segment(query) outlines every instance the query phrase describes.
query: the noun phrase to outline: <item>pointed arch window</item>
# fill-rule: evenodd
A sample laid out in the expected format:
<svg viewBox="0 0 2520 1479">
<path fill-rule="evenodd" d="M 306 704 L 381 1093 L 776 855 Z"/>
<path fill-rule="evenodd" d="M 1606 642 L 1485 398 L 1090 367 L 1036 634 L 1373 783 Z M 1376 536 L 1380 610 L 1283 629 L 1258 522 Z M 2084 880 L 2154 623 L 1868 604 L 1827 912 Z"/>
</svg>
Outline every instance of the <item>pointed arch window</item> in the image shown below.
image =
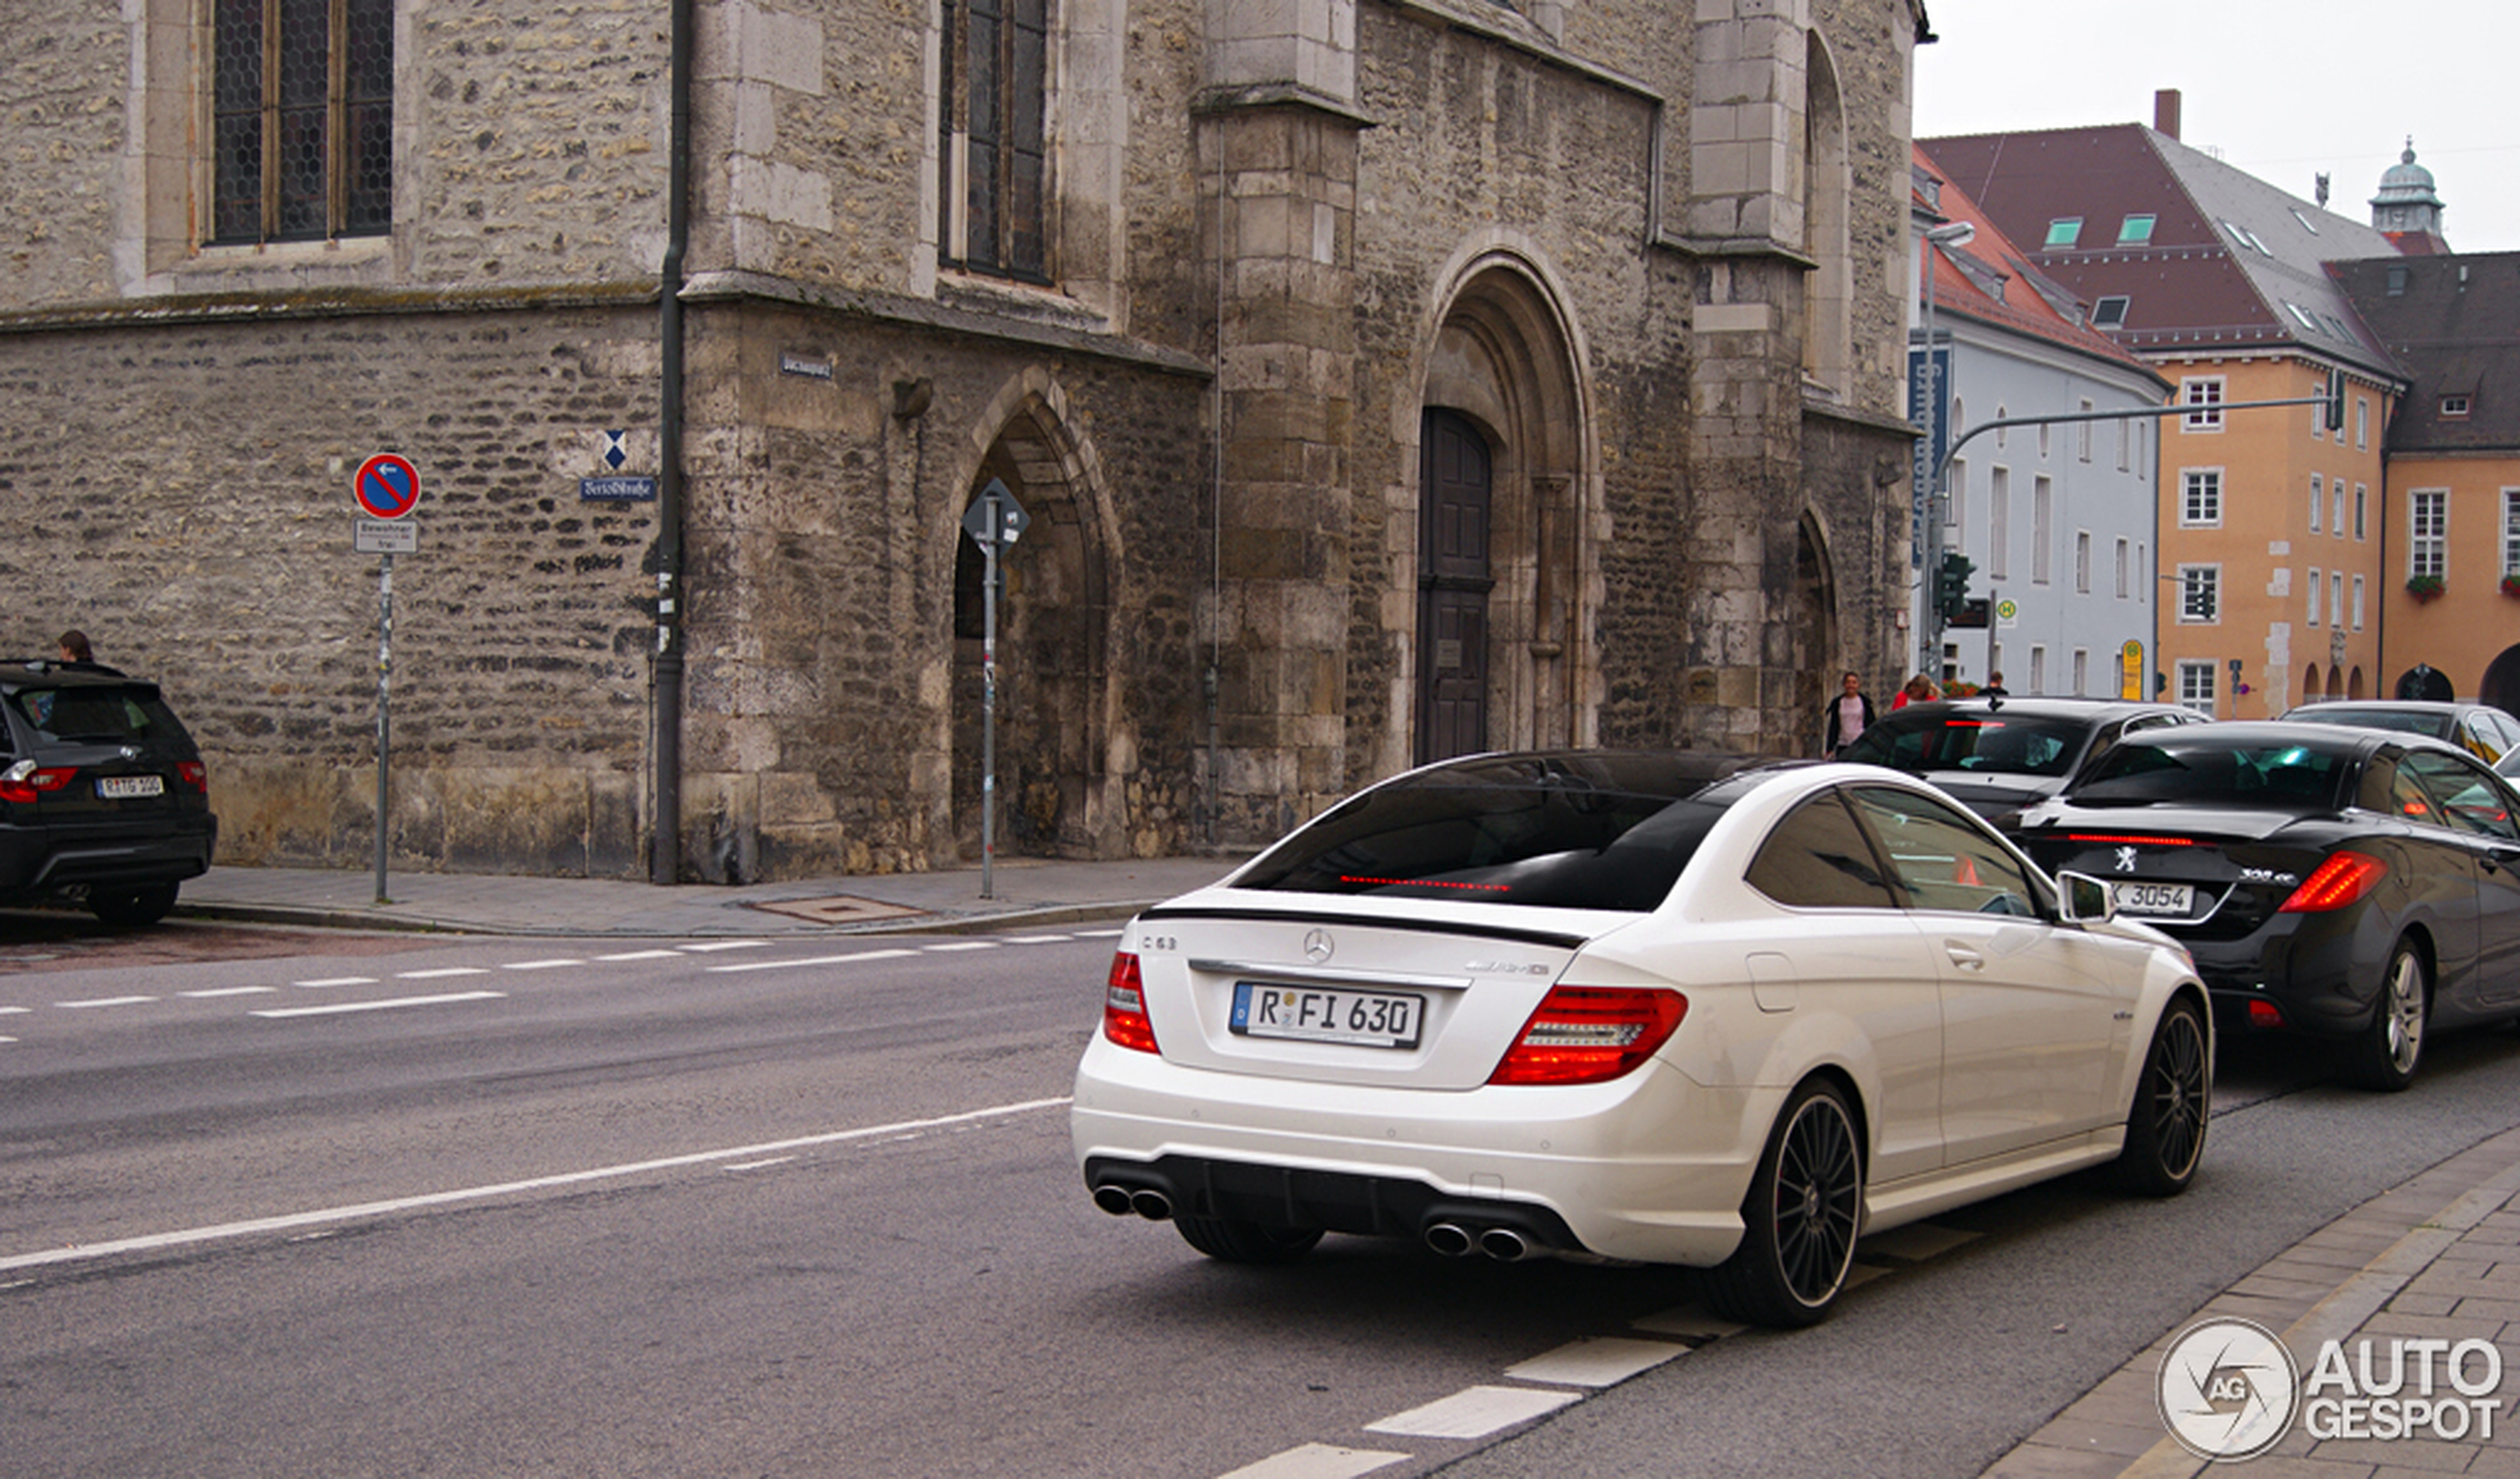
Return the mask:
<svg viewBox="0 0 2520 1479">
<path fill-rule="evenodd" d="M 976 273 L 1044 283 L 1048 281 L 1047 94 L 1050 0 L 946 0 L 944 9 L 945 66 L 941 126 L 947 179 L 943 196 L 942 253 L 946 262 Z"/>
<path fill-rule="evenodd" d="M 320 240 L 387 233 L 392 219 L 393 0 L 215 0 L 211 20 L 212 198 L 208 240 L 214 244 Z"/>
</svg>

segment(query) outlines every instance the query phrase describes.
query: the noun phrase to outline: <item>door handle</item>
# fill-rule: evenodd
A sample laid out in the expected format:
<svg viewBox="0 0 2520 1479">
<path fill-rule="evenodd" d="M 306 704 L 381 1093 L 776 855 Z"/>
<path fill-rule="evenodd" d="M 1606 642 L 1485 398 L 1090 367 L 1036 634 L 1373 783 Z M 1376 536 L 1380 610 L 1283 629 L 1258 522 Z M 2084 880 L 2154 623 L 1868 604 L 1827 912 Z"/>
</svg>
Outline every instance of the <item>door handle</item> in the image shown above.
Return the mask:
<svg viewBox="0 0 2520 1479">
<path fill-rule="evenodd" d="M 1978 952 L 1955 941 L 1946 941 L 1947 956 L 1959 968 L 1968 971 L 1982 971 L 1985 964 L 1984 957 Z"/>
</svg>

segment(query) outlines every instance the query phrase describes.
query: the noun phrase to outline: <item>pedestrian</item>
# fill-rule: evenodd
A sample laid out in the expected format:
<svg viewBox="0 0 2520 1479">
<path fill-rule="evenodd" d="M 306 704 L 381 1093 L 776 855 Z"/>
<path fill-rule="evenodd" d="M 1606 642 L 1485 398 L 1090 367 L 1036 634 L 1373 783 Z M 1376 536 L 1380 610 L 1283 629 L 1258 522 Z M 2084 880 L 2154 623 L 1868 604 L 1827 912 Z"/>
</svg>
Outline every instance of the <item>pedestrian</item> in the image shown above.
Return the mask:
<svg viewBox="0 0 2520 1479">
<path fill-rule="evenodd" d="M 1841 676 L 1841 692 L 1827 703 L 1824 710 L 1824 756 L 1834 757 L 1855 740 L 1873 722 L 1874 712 L 1871 700 L 1862 690 L 1861 678 L 1857 673 L 1850 671 Z"/>
<path fill-rule="evenodd" d="M 73 628 L 63 632 L 57 640 L 60 653 L 60 666 L 70 669 L 112 676 L 121 676 L 118 671 L 95 662 L 91 641 L 82 630 Z"/>
<path fill-rule="evenodd" d="M 1991 698 L 2009 696 L 2003 680 L 2003 673 L 1999 670 L 1990 670 L 1987 682 L 1980 688 L 1978 696 Z"/>
<path fill-rule="evenodd" d="M 1913 702 L 1932 701 L 1940 697 L 1940 690 L 1932 678 L 1927 675 L 1921 672 L 1911 678 L 1894 698 L 1892 705 L 1893 712 Z"/>
</svg>

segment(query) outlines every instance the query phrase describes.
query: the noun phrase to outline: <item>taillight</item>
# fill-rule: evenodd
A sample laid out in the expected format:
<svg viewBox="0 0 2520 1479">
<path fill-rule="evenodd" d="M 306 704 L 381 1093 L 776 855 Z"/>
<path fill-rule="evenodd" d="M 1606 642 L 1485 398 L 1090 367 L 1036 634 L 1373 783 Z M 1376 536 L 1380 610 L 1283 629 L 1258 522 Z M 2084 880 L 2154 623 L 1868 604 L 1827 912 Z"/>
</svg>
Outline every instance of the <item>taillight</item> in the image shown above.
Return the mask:
<svg viewBox="0 0 2520 1479">
<path fill-rule="evenodd" d="M 35 803 L 41 795 L 63 790 L 76 774 L 75 767 L 41 767 L 30 759 L 19 761 L 0 774 L 0 801 Z"/>
<path fill-rule="evenodd" d="M 1118 1047 L 1151 1053 L 1161 1051 L 1145 1008 L 1143 980 L 1138 956 L 1130 951 L 1115 952 L 1108 979 L 1103 1017 L 1103 1036 Z"/>
<path fill-rule="evenodd" d="M 182 761 L 177 764 L 177 772 L 181 781 L 197 793 L 206 796 L 206 769 L 204 763 L 197 761 Z"/>
<path fill-rule="evenodd" d="M 1491 1075 L 1490 1084 L 1568 1084 L 1609 1081 L 1643 1064 L 1672 1035 L 1685 1017 L 1687 1002 L 1678 992 L 1662 989 L 1615 989 L 1559 986 L 1549 992 Z"/>
<path fill-rule="evenodd" d="M 2375 890 L 2386 876 L 2387 866 L 2377 858 L 2351 851 L 2333 852 L 2278 909 L 2283 913 L 2310 913 L 2331 911 L 2350 906 Z"/>
</svg>

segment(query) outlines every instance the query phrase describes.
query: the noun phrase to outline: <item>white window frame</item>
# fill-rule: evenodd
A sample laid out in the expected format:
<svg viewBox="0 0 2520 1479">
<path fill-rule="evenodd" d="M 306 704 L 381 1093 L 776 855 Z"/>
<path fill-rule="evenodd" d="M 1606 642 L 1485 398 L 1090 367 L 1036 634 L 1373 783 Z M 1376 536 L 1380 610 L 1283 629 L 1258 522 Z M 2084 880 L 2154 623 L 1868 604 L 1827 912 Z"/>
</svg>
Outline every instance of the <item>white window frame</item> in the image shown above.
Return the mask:
<svg viewBox="0 0 2520 1479">
<path fill-rule="evenodd" d="M 2115 597 L 2124 600 L 2130 593 L 2130 541 L 2123 536 L 2115 538 L 2114 551 Z"/>
<path fill-rule="evenodd" d="M 2322 624 L 2322 595 L 2324 586 L 2323 573 L 2320 567 L 2312 566 L 2309 571 L 2305 625 L 2316 629 Z"/>
<path fill-rule="evenodd" d="M 1990 581 L 2006 579 L 2008 575 L 2009 516 L 2009 467 L 1999 466 L 1990 469 L 1990 485 L 1988 497 L 1988 547 L 1987 577 Z"/>
<path fill-rule="evenodd" d="M 2410 491 L 2408 501 L 2408 537 L 2407 575 L 2409 579 L 2427 575 L 2442 577 L 2446 572 L 2448 533 L 2449 489 L 2416 489 Z"/>
<path fill-rule="evenodd" d="M 2215 626 L 2220 625 L 2223 611 L 2219 582 L 2221 567 L 2218 562 L 2189 563 L 2183 561 L 2177 568 L 2179 599 L 2174 613 L 2177 623 L 2184 626 Z M 2191 615 L 2190 593 L 2201 589 L 2208 594 L 2213 614 L 2207 618 Z"/>
<path fill-rule="evenodd" d="M 2520 574 L 2520 488 L 2505 487 L 2501 492 L 2503 537 L 2502 546 L 2501 573 L 2506 577 Z"/>
<path fill-rule="evenodd" d="M 2176 702 L 2208 718 L 2215 717 L 2217 674 L 2213 660 L 2183 660 L 2176 664 Z"/>
<path fill-rule="evenodd" d="M 2355 445 L 2357 450 L 2366 450 L 2368 446 L 2369 401 L 2365 398 L 2357 397 L 2355 403 Z"/>
<path fill-rule="evenodd" d="M 2316 534 L 2323 533 L 2322 513 L 2326 495 L 2325 480 L 2321 474 L 2315 472 L 2310 474 L 2309 533 Z"/>
<path fill-rule="evenodd" d="M 2077 593 L 2086 595 L 2091 592 L 2091 571 L 2092 538 L 2089 530 L 2078 530 L 2076 535 L 2075 557 L 2075 576 Z"/>
<path fill-rule="evenodd" d="M 2043 474 L 2034 476 L 2032 517 L 2031 579 L 2036 584 L 2050 584 L 2053 579 L 2053 525 L 2054 486 L 2052 477 Z"/>
<path fill-rule="evenodd" d="M 2344 478 L 2337 477 L 2331 480 L 2331 533 L 2333 538 L 2342 539 L 2346 532 L 2346 490 Z"/>
<path fill-rule="evenodd" d="M 2331 570 L 2329 577 L 2329 606 L 2331 626 L 2343 626 L 2345 614 L 2342 571 Z"/>
<path fill-rule="evenodd" d="M 2358 543 L 2367 541 L 2368 517 L 2368 492 L 2366 484 L 2358 482 L 2354 485 L 2353 504 L 2353 527 L 2352 538 Z"/>
<path fill-rule="evenodd" d="M 2092 462 L 2094 423 L 2085 420 L 2077 423 L 2078 458 L 2082 463 Z M 2086 398 L 2079 401 L 2079 413 L 2086 417 L 2094 413 L 2094 403 Z"/>
<path fill-rule="evenodd" d="M 2197 529 L 2220 528 L 2222 524 L 2223 467 L 2185 467 L 2181 468 L 2177 525 L 2182 528 Z"/>
<path fill-rule="evenodd" d="M 2180 419 L 2183 431 L 2190 433 L 2219 433 L 2225 423 L 2220 407 L 2225 399 L 2226 376 L 2182 378 L 2180 405 L 2195 408 Z"/>
<path fill-rule="evenodd" d="M 2087 690 L 2089 664 L 2089 649 L 2077 647 L 2071 653 L 2072 693 L 2076 696 L 2089 696 Z"/>
<path fill-rule="evenodd" d="M 2351 578 L 2352 601 L 2350 626 L 2355 633 L 2363 630 L 2365 622 L 2366 590 L 2366 576 L 2356 572 Z"/>
</svg>

